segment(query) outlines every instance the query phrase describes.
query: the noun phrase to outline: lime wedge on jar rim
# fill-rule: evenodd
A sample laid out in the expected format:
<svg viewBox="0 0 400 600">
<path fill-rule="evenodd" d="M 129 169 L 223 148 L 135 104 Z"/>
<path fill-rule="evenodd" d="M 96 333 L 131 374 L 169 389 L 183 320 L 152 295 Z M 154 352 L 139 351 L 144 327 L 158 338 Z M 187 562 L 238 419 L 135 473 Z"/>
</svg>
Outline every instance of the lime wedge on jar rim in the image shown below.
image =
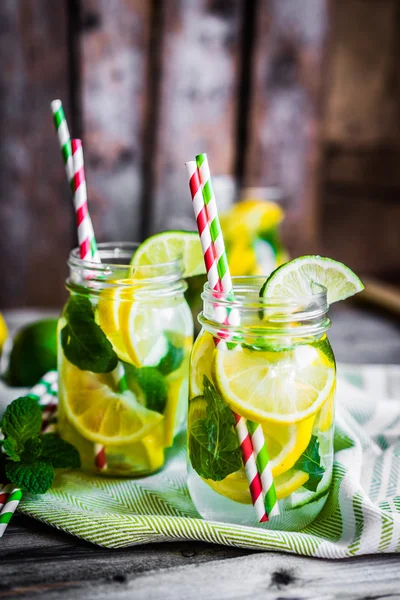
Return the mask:
<svg viewBox="0 0 400 600">
<path fill-rule="evenodd" d="M 183 231 L 167 231 L 153 235 L 145 240 L 138 248 L 132 258 L 131 263 L 131 274 L 136 266 L 157 265 L 174 261 L 180 259 L 183 261 L 183 278 L 190 277 L 206 273 L 205 268 L 203 254 L 199 236 L 197 232 Z"/>
<path fill-rule="evenodd" d="M 260 291 L 260 297 L 286 300 L 309 296 L 315 293 L 315 284 L 323 286 L 327 289 L 327 300 L 329 305 L 333 303 L 347 298 L 363 290 L 364 286 L 360 279 L 352 270 L 342 263 L 332 259 L 319 256 L 310 255 L 300 257 L 286 263 L 275 270 L 266 280 Z"/>
</svg>

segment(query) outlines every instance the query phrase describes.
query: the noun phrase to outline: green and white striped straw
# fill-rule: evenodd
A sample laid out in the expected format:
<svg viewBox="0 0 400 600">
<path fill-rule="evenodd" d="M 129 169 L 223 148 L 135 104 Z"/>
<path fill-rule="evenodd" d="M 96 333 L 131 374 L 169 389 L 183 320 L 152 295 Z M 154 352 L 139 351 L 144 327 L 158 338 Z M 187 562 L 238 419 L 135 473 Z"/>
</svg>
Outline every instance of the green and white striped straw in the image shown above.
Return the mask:
<svg viewBox="0 0 400 600">
<path fill-rule="evenodd" d="M 0 491 L 0 496 L 6 496 L 6 500 L 4 505 L 0 504 L 0 538 L 2 537 L 23 495 L 22 490 L 18 488 L 14 488 L 13 484 L 6 484 Z"/>
<path fill-rule="evenodd" d="M 220 224 L 215 197 L 213 190 L 210 171 L 206 153 L 196 155 L 196 161 L 209 224 L 211 237 L 217 262 L 217 269 L 222 289 L 226 295 L 233 294 L 233 289 L 222 231 Z M 268 517 L 279 515 L 279 508 L 269 460 L 268 452 L 262 428 L 259 424 L 240 418 L 246 422 L 251 439 L 258 472 L 261 480 L 265 509 Z M 240 321 L 239 311 L 232 309 L 228 315 L 217 314 L 216 321 L 227 322 L 231 325 L 238 325 Z"/>
<path fill-rule="evenodd" d="M 62 103 L 60 99 L 56 99 L 51 102 L 51 111 L 52 109 L 54 123 L 58 137 L 66 172 L 67 180 L 70 186 L 73 179 L 74 173 L 74 169 L 72 153 L 71 139 Z"/>
<path fill-rule="evenodd" d="M 251 438 L 254 453 L 256 459 L 257 469 L 261 479 L 264 496 L 265 509 L 269 518 L 280 514 L 273 477 L 263 431 L 261 425 L 252 421 L 248 420 L 247 425 Z"/>
</svg>

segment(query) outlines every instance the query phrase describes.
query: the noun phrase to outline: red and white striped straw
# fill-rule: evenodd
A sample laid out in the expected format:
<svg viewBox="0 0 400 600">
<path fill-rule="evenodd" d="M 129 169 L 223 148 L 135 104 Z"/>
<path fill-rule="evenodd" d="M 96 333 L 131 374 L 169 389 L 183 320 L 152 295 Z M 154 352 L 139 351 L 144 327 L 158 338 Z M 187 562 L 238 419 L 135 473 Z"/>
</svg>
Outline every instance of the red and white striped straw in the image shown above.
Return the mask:
<svg viewBox="0 0 400 600">
<path fill-rule="evenodd" d="M 77 231 L 80 256 L 81 260 L 87 260 L 98 263 L 102 262 L 98 252 L 93 228 L 88 208 L 87 192 L 82 143 L 81 139 L 71 139 L 71 145 L 72 149 L 73 171 L 72 185 L 74 206 L 76 215 Z M 95 465 L 99 470 L 103 470 L 107 469 L 107 463 L 105 449 L 103 445 L 99 444 L 94 444 L 94 459 Z"/>
<path fill-rule="evenodd" d="M 82 143 L 80 139 L 72 139 L 71 142 L 74 174 L 72 179 L 73 199 L 76 216 L 78 240 L 81 259 L 100 263 L 100 257 L 98 253 L 94 232 L 88 208 L 86 180 L 85 175 L 83 154 Z"/>
<path fill-rule="evenodd" d="M 195 161 L 190 161 L 186 163 L 189 175 L 189 185 L 192 197 L 193 206 L 205 261 L 207 276 L 210 288 L 219 291 L 225 291 L 223 288 L 223 282 L 219 277 L 217 267 L 217 257 L 216 250 L 212 241 L 210 231 L 210 222 L 208 218 L 206 207 L 202 193 L 198 169 Z M 259 522 L 266 522 L 268 519 L 264 505 L 264 498 L 260 476 L 257 469 L 256 459 L 254 454 L 250 436 L 247 428 L 245 419 L 239 415 L 234 413 L 236 424 L 236 428 L 241 450 L 250 493 L 253 505 Z M 216 344 L 222 343 L 219 340 L 215 339 Z M 229 272 L 228 276 L 230 280 Z"/>
</svg>

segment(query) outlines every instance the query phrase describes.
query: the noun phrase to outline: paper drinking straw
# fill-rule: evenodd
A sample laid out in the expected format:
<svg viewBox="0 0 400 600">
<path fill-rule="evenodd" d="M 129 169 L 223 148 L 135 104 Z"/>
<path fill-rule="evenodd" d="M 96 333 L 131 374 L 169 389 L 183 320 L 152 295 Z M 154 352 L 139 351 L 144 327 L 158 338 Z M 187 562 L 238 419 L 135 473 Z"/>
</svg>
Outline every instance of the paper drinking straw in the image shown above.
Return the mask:
<svg viewBox="0 0 400 600">
<path fill-rule="evenodd" d="M 98 253 L 93 227 L 88 208 L 86 180 L 85 176 L 82 143 L 80 139 L 72 139 L 71 142 L 73 165 L 73 177 L 71 182 L 73 194 L 74 205 L 76 216 L 78 240 L 81 259 L 100 263 L 100 257 Z"/>
<path fill-rule="evenodd" d="M 5 504 L 9 496 L 9 495 L 13 488 L 13 485 L 8 483 L 9 484 L 1 484 L 0 482 L 0 512 L 1 510 Z"/>
<path fill-rule="evenodd" d="M 250 434 L 258 471 L 260 475 L 264 496 L 265 508 L 269 518 L 276 516 L 280 514 L 273 477 L 263 431 L 261 425 L 249 420 L 247 422 L 247 427 Z"/>
<path fill-rule="evenodd" d="M 195 161 L 190 161 L 186 163 L 189 175 L 189 184 L 192 197 L 193 206 L 203 251 L 207 276 L 210 288 L 222 291 L 222 284 L 218 274 L 217 261 L 210 231 L 210 225 L 208 220 L 201 188 L 198 170 Z M 267 521 L 267 517 L 264 506 L 264 499 L 262 491 L 261 479 L 258 473 L 255 458 L 245 420 L 234 413 L 237 432 L 252 501 L 259 522 L 263 522 Z M 214 340 L 216 344 L 219 342 Z"/>
<path fill-rule="evenodd" d="M 217 264 L 217 268 L 222 287 L 225 294 L 233 294 L 233 286 L 226 253 L 222 231 L 220 224 L 216 202 L 213 190 L 208 160 L 206 154 L 200 154 L 196 156 L 196 163 L 208 220 L 210 227 L 210 234 L 214 247 Z M 261 480 L 267 516 L 271 517 L 279 514 L 279 509 L 267 449 L 263 432 L 261 425 L 248 420 L 247 427 L 252 430 L 252 441 L 258 472 Z M 239 321 L 239 313 L 234 310 L 227 315 L 227 319 L 230 324 L 237 325 Z"/>
<path fill-rule="evenodd" d="M 72 186 L 77 225 L 78 240 L 81 259 L 91 261 L 97 263 L 102 263 L 98 251 L 93 228 L 88 208 L 86 180 L 85 176 L 83 154 L 82 143 L 80 139 L 71 139 L 73 166 L 73 173 Z M 114 379 L 118 393 L 123 393 L 128 389 L 124 369 L 120 362 L 113 372 Z M 101 470 L 105 470 L 107 467 L 106 455 L 104 446 L 95 443 L 94 450 L 94 458 L 96 467 Z"/>
<path fill-rule="evenodd" d="M 51 109 L 53 114 L 53 118 L 60 145 L 62 155 L 65 166 L 66 174 L 69 185 L 73 176 L 73 167 L 71 143 L 70 135 L 61 100 L 57 99 L 51 102 Z"/>
<path fill-rule="evenodd" d="M 22 491 L 18 488 L 13 488 L 9 494 L 7 499 L 4 505 L 0 511 L 0 538 L 2 537 L 22 497 Z"/>
</svg>

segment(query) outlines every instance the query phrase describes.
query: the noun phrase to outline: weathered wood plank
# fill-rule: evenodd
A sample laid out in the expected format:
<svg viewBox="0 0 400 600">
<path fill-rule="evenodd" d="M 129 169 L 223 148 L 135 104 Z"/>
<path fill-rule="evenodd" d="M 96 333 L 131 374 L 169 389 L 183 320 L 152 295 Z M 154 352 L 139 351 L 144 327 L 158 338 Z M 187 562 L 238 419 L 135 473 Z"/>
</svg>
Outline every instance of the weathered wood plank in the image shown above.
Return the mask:
<svg viewBox="0 0 400 600">
<path fill-rule="evenodd" d="M 321 194 L 321 231 L 322 251 L 343 261 L 362 273 L 391 277 L 398 272 L 400 265 L 400 240 L 399 233 L 400 215 L 399 194 L 400 180 L 398 175 L 400 122 L 399 95 L 400 76 L 398 61 L 400 5 L 397 0 L 348 0 L 333 3 L 332 39 L 326 95 L 325 141 L 324 188 Z"/>
<path fill-rule="evenodd" d="M 398 571 L 398 556 L 376 556 L 334 561 L 319 560 L 274 553 L 262 553 L 219 561 L 140 572 L 130 573 L 104 581 L 103 577 L 79 585 L 76 580 L 62 587 L 53 580 L 36 587 L 47 600 L 76 597 L 78 591 L 88 600 L 107 600 L 111 597 L 116 600 L 126 600 L 133 597 L 138 600 L 173 600 L 178 597 L 188 600 L 203 598 L 211 600 L 238 599 L 275 600 L 279 598 L 313 600 L 324 598 L 331 600 L 338 598 L 345 600 L 386 599 L 399 599 L 400 577 Z M 26 592 L 35 592 L 34 586 L 21 587 Z"/>
<path fill-rule="evenodd" d="M 286 239 L 292 253 L 313 251 L 316 243 L 318 222 L 317 211 L 318 169 L 320 165 L 321 153 L 320 143 L 323 66 L 328 33 L 328 0 L 263 0 L 259 2 L 255 46 L 253 96 L 250 121 L 249 144 L 246 161 L 246 183 L 251 186 L 264 186 L 271 185 L 280 187 L 287 210 L 287 217 L 285 225 Z"/>
<path fill-rule="evenodd" d="M 400 187 L 400 171 L 398 167 L 400 163 L 400 146 L 375 146 L 371 148 L 348 150 L 345 145 L 328 146 L 325 158 L 324 173 L 324 180 L 327 185 L 335 185 L 348 186 L 348 192 L 368 189 L 380 196 L 398 200 L 399 196 L 398 191 Z"/>
<path fill-rule="evenodd" d="M 106 0 L 81 0 L 81 41 L 82 117 L 85 157 L 87 168 L 90 208 L 97 239 L 101 241 L 136 240 L 141 237 L 142 177 L 144 120 L 147 99 L 146 92 L 151 3 L 138 0 L 122 0 L 117 2 Z"/>
<path fill-rule="evenodd" d="M 99 583 L 116 587 L 130 578 L 145 572 L 226 559 L 249 554 L 248 550 L 190 542 L 183 542 L 167 544 L 155 544 L 118 550 L 110 550 L 98 547 L 58 531 L 26 517 L 15 516 L 0 544 L 0 559 L 2 576 L 0 583 L 0 597 L 23 596 L 30 598 L 34 594 L 43 594 L 52 590 L 63 590 L 84 588 L 88 585 Z"/>
<path fill-rule="evenodd" d="M 65 3 L 48 0 L 4 0 L 0 5 L 0 131 L 0 252 L 3 264 L 0 297 L 0 307 L 39 305 L 46 306 L 59 306 L 64 296 L 65 262 L 72 243 L 73 214 L 62 161 L 53 127 L 49 105 L 54 96 L 64 98 L 68 110 L 68 82 L 67 39 Z"/>
<path fill-rule="evenodd" d="M 195 227 L 188 186 L 188 178 L 184 162 L 194 159 L 199 152 L 207 152 L 213 176 L 233 174 L 235 154 L 235 138 L 237 96 L 236 90 L 239 67 L 240 16 L 243 0 L 200 0 L 189 2 L 170 1 L 164 4 L 162 42 L 160 50 L 162 54 L 162 77 L 160 93 L 160 108 L 158 136 L 154 166 L 154 201 L 152 230 Z"/>
<path fill-rule="evenodd" d="M 395 0 L 340 0 L 333 3 L 332 20 L 332 38 L 334 42 L 331 47 L 328 86 L 327 91 L 325 139 L 330 143 L 352 148 L 370 147 L 381 143 L 398 142 L 400 131 L 400 117 L 398 91 L 399 79 L 398 56 L 398 35 L 399 3 Z"/>
<path fill-rule="evenodd" d="M 400 237 L 399 233 L 400 215 L 400 204 L 396 202 L 382 202 L 379 196 L 371 196 L 367 191 L 362 195 L 357 197 L 350 190 L 345 193 L 331 193 L 326 189 L 324 195 L 324 205 L 321 222 L 322 230 L 322 253 L 342 261 L 361 274 L 367 274 L 391 277 L 398 272 L 400 256 Z"/>
</svg>

